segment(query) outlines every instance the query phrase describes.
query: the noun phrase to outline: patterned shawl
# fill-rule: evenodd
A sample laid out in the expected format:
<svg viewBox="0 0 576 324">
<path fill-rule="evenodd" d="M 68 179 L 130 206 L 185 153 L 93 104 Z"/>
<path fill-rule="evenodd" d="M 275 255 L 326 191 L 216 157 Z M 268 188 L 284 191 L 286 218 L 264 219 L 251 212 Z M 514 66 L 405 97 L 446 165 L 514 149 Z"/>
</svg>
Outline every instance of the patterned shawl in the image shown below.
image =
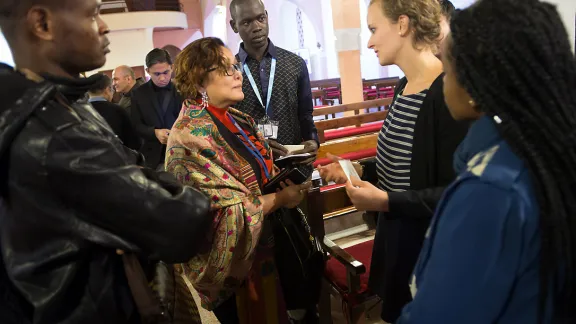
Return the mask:
<svg viewBox="0 0 576 324">
<path fill-rule="evenodd" d="M 251 165 L 225 141 L 208 111 L 189 100 L 185 100 L 180 115 L 172 129 L 167 143 L 166 170 L 174 175 L 184 184 L 196 187 L 211 198 L 214 218 L 212 232 L 206 234 L 206 246 L 200 254 L 178 268 L 185 273 L 201 296 L 203 307 L 211 310 L 230 297 L 248 275 L 254 259 L 264 223 L 262 204 L 259 198 L 262 194 Z M 270 149 L 252 118 L 234 109 L 229 109 L 229 113 L 237 120 L 249 125 L 268 151 L 268 155 L 272 154 Z"/>
</svg>

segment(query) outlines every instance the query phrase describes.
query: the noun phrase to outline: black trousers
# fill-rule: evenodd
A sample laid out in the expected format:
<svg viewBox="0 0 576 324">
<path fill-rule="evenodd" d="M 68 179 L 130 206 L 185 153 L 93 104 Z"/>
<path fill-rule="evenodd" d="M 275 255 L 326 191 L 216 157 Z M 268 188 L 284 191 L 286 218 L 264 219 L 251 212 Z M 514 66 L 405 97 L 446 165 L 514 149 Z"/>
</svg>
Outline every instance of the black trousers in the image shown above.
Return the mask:
<svg viewBox="0 0 576 324">
<path fill-rule="evenodd" d="M 222 324 L 238 324 L 240 323 L 237 310 L 236 298 L 235 294 L 227 300 L 216 308 L 213 311 L 218 320 Z"/>
</svg>

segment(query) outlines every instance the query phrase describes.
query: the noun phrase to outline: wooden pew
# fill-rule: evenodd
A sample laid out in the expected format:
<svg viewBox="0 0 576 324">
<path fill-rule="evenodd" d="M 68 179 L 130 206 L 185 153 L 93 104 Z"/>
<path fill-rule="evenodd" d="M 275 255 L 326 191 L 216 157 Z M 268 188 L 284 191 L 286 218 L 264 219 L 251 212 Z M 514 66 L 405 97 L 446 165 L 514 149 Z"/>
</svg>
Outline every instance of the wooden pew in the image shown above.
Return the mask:
<svg viewBox="0 0 576 324">
<path fill-rule="evenodd" d="M 378 132 L 375 133 L 345 138 L 328 142 L 321 145 L 318 151 L 317 158 L 317 162 L 322 162 L 326 158 L 328 153 L 333 155 L 344 156 L 350 153 L 355 153 L 362 158 L 352 159 L 353 160 L 365 159 L 364 155 L 373 150 L 375 152 L 378 140 Z M 322 165 L 327 163 L 318 163 Z"/>
<path fill-rule="evenodd" d="M 339 78 L 332 78 L 330 79 L 316 80 L 310 81 L 311 87 L 312 88 L 316 88 L 321 89 L 333 87 L 339 87 L 341 82 Z"/>
<path fill-rule="evenodd" d="M 386 98 L 384 99 L 378 99 L 355 103 L 318 108 L 313 111 L 313 116 L 329 115 L 343 112 L 354 111 L 356 115 L 330 119 L 328 120 L 316 121 L 315 124 L 318 131 L 318 135 L 321 143 L 326 142 L 326 131 L 349 126 L 364 127 L 360 124 L 366 123 L 383 121 L 387 115 L 387 111 L 380 111 L 373 113 L 369 113 L 359 114 L 359 110 L 377 107 L 388 107 L 392 102 L 392 98 Z M 357 133 L 361 134 L 362 132 Z"/>
</svg>

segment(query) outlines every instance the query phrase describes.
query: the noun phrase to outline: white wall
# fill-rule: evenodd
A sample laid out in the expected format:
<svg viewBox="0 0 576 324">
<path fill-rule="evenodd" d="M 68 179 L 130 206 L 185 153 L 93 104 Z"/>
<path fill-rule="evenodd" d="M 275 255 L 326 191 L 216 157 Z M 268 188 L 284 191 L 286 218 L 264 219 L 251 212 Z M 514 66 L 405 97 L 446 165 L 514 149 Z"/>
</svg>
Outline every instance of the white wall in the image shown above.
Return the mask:
<svg viewBox="0 0 576 324">
<path fill-rule="evenodd" d="M 14 63 L 10 49 L 1 31 L 0 32 L 0 62 L 5 63 L 9 65 L 14 66 Z"/>
<path fill-rule="evenodd" d="M 573 51 L 576 45 L 575 42 L 576 32 L 575 28 L 576 10 L 576 0 L 544 0 L 557 5 L 557 9 L 559 12 L 568 31 L 570 41 L 572 45 Z"/>
<path fill-rule="evenodd" d="M 365 1 L 359 1 L 360 8 L 361 34 L 361 72 L 362 78 L 367 80 L 380 78 L 388 76 L 390 72 L 390 67 L 384 67 L 380 66 L 378 58 L 372 49 L 368 49 L 367 45 L 371 34 L 368 28 L 367 21 L 367 6 Z"/>
<path fill-rule="evenodd" d="M 285 1 L 281 1 L 280 12 L 281 10 L 280 21 L 270 21 L 270 29 L 278 29 L 281 33 L 281 37 L 272 39 L 275 44 L 287 50 L 291 51 L 299 49 L 299 44 L 298 29 L 296 17 L 297 6 L 290 2 Z"/>
<path fill-rule="evenodd" d="M 120 65 L 137 66 L 145 65 L 145 57 L 149 51 L 154 48 L 154 41 L 153 34 L 154 28 L 171 28 L 186 29 L 188 25 L 187 17 L 184 13 L 178 12 L 161 12 L 144 11 L 142 12 L 133 12 L 108 14 L 102 15 L 102 19 L 106 22 L 111 31 L 108 35 L 110 43 L 110 52 L 107 56 L 106 64 L 101 68 L 95 71 L 85 73 L 89 75 L 105 70 L 111 70 Z"/>
<path fill-rule="evenodd" d="M 458 9 L 462 9 L 467 7 L 476 1 L 474 0 L 451 0 L 452 4 Z"/>
<path fill-rule="evenodd" d="M 204 35 L 211 37 L 215 37 L 220 38 L 226 45 L 228 41 L 228 29 L 231 29 L 228 22 L 227 17 L 227 11 L 229 11 L 225 4 L 221 5 L 210 6 L 207 5 L 204 9 Z"/>
</svg>

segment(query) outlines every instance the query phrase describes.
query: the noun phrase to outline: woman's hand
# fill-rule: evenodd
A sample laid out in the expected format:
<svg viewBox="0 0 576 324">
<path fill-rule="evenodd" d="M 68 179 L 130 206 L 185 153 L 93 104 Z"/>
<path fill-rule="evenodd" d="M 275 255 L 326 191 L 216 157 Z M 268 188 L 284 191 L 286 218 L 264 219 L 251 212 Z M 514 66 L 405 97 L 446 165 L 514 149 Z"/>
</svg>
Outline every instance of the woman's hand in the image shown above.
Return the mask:
<svg viewBox="0 0 576 324">
<path fill-rule="evenodd" d="M 333 163 L 324 166 L 320 166 L 317 168 L 322 179 L 326 182 L 334 182 L 337 184 L 342 184 L 347 183 L 348 179 L 341 166 L 338 161 L 342 158 L 328 153 L 327 157 L 331 159 Z M 353 165 L 357 173 L 361 178 L 363 172 L 362 167 L 359 163 L 353 161 Z"/>
<path fill-rule="evenodd" d="M 334 182 L 338 184 L 345 184 L 348 179 L 342 168 L 338 162 L 334 162 L 324 166 L 318 166 L 317 168 L 322 179 L 326 182 Z"/>
<path fill-rule="evenodd" d="M 311 182 L 304 182 L 303 184 L 297 185 L 293 183 L 289 180 L 286 180 L 286 183 L 282 182 L 280 184 L 283 189 L 276 194 L 278 198 L 281 206 L 287 208 L 294 208 L 298 206 L 303 199 L 307 191 L 311 187 Z"/>
<path fill-rule="evenodd" d="M 353 178 L 351 182 L 349 180 L 346 184 L 346 191 L 351 201 L 358 211 L 380 211 L 387 212 L 389 209 L 387 192 L 381 190 L 370 183 L 356 178 Z"/>
</svg>

